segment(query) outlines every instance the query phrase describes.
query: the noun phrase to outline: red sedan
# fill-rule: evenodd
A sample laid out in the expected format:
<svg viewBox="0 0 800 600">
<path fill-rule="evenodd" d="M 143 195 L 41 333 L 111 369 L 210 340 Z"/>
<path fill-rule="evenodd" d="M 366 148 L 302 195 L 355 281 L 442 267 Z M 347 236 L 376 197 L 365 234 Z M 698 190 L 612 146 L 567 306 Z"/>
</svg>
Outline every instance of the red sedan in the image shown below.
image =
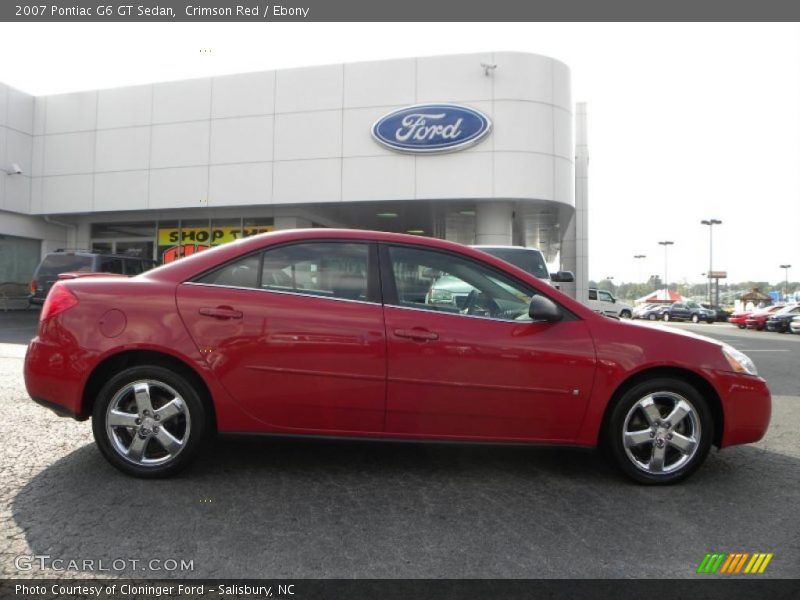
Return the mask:
<svg viewBox="0 0 800 600">
<path fill-rule="evenodd" d="M 736 326 L 741 329 L 745 329 L 746 325 L 746 319 L 751 315 L 753 311 L 746 311 L 742 312 L 736 312 L 732 314 L 728 319 L 728 323 Z"/>
<path fill-rule="evenodd" d="M 783 305 L 774 305 L 764 309 L 750 313 L 745 320 L 745 325 L 747 329 L 764 330 L 768 318 L 778 311 L 783 308 Z"/>
<path fill-rule="evenodd" d="M 769 426 L 771 395 L 748 357 L 731 347 L 711 340 L 601 316 L 520 269 L 480 251 L 442 240 L 376 232 L 316 229 L 264 234 L 218 247 L 128 279 L 85 278 L 58 282 L 49 294 L 25 361 L 25 380 L 30 397 L 60 414 L 91 421 L 97 446 L 110 463 L 128 474 L 146 477 L 170 475 L 186 465 L 213 432 L 396 439 L 544 443 L 605 447 L 620 469 L 638 482 L 659 484 L 683 480 L 700 466 L 711 448 L 758 441 Z M 469 290 L 465 298 L 447 297 L 447 286 L 436 283 L 456 280 Z"/>
</svg>

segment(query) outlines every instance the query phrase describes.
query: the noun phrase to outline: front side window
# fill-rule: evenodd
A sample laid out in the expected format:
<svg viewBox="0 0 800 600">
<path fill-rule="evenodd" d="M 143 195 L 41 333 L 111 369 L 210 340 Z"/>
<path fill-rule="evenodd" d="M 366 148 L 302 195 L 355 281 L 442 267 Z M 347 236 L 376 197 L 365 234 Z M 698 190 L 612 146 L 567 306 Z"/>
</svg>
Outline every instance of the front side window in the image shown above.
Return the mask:
<svg viewBox="0 0 800 600">
<path fill-rule="evenodd" d="M 598 293 L 601 301 L 609 302 L 613 302 L 613 299 L 610 293 L 603 291 L 599 291 Z"/>
<path fill-rule="evenodd" d="M 201 277 L 197 281 L 201 283 L 231 287 L 250 288 L 258 288 L 259 280 L 260 256 L 257 254 L 248 256 L 227 264 L 220 268 L 208 274 Z"/>
<path fill-rule="evenodd" d="M 479 263 L 457 257 L 453 255 L 429 250 L 401 247 L 389 247 L 388 250 L 397 292 L 397 306 L 506 320 L 531 320 L 528 313 L 532 291 L 513 280 Z"/>
</svg>

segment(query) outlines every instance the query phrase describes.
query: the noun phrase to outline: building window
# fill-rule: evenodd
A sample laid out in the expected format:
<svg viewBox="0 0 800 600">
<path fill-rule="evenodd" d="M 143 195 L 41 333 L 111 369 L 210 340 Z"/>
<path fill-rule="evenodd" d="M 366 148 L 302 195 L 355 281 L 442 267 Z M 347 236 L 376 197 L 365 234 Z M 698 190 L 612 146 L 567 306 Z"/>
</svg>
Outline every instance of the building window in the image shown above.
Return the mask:
<svg viewBox="0 0 800 600">
<path fill-rule="evenodd" d="M 0 235 L 0 283 L 14 283 L 27 284 L 31 281 L 33 273 L 40 260 L 40 241 L 21 237 Z"/>
</svg>

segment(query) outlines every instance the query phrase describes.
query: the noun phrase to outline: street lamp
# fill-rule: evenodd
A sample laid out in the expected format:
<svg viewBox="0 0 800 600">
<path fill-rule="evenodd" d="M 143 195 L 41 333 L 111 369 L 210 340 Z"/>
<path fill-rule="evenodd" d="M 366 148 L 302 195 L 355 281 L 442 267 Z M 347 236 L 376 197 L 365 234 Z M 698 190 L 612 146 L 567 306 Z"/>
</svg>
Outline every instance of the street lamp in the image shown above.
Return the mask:
<svg viewBox="0 0 800 600">
<path fill-rule="evenodd" d="M 717 219 L 709 219 L 707 220 L 702 220 L 700 224 L 709 226 L 709 259 L 708 282 L 708 288 L 709 304 L 713 304 L 712 291 L 712 274 L 713 268 L 712 264 L 713 250 L 713 226 L 716 225 L 722 224 L 722 221 Z"/>
<path fill-rule="evenodd" d="M 787 264 L 783 264 L 779 266 L 779 267 L 785 270 L 785 274 L 784 295 L 785 300 L 788 294 L 788 271 L 791 267 L 793 265 Z"/>
<path fill-rule="evenodd" d="M 645 259 L 646 255 L 641 254 L 637 254 L 632 257 L 636 260 Z M 641 280 L 641 268 L 640 268 L 638 269 L 637 270 L 637 278 Z"/>
<path fill-rule="evenodd" d="M 665 296 L 665 300 L 669 300 L 668 286 L 667 269 L 667 249 L 669 245 L 674 245 L 674 242 L 666 240 L 667 241 L 659 241 L 658 244 L 664 246 L 664 274 Z"/>
</svg>

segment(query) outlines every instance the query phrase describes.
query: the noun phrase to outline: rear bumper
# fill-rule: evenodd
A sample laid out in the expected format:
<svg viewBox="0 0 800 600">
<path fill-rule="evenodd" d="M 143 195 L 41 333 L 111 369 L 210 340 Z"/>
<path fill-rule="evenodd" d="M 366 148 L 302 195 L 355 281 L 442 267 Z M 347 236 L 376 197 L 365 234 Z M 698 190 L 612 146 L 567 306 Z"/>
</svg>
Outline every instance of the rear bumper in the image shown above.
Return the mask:
<svg viewBox="0 0 800 600">
<path fill-rule="evenodd" d="M 715 377 L 715 383 L 722 400 L 723 410 L 723 428 L 720 447 L 756 442 L 763 438 L 768 428 L 771 416 L 771 396 L 765 380 L 761 378 L 729 372 L 716 372 Z"/>
<path fill-rule="evenodd" d="M 90 364 L 85 353 L 69 351 L 71 347 L 43 342 L 37 337 L 30 342 L 27 350 L 24 365 L 24 376 L 27 392 L 34 401 L 54 411 L 61 416 L 68 416 L 81 420 L 89 416 L 81 414 L 83 386 L 86 376 L 90 371 Z"/>
</svg>

